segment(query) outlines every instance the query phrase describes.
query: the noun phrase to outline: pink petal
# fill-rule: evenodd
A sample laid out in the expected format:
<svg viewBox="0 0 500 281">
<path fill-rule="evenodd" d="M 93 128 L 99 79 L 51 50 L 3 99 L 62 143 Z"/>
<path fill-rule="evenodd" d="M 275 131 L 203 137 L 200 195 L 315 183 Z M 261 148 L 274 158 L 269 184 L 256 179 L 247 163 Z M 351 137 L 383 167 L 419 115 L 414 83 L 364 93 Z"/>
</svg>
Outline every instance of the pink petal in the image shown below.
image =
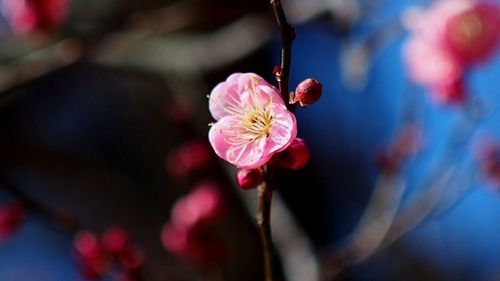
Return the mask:
<svg viewBox="0 0 500 281">
<path fill-rule="evenodd" d="M 242 75 L 244 74 L 242 73 L 234 73 L 229 76 L 228 77 L 226 80 L 227 83 L 233 84 L 237 84 L 238 78 Z"/>
<path fill-rule="evenodd" d="M 247 144 L 235 145 L 228 143 L 228 139 L 229 135 L 227 131 L 234 132 L 234 126 L 241 120 L 231 116 L 229 116 L 219 120 L 217 123 L 212 126 L 209 132 L 209 140 L 214 150 L 219 157 L 236 166 L 242 168 L 246 168 L 250 169 L 259 167 L 265 164 L 270 159 L 272 155 L 264 154 L 267 138 L 265 137 L 255 140 L 249 141 Z"/>
<path fill-rule="evenodd" d="M 266 146 L 266 151 L 269 153 L 273 153 L 282 151 L 287 148 L 292 141 L 296 138 L 297 132 L 297 127 L 295 115 L 286 109 L 286 106 L 284 109 L 280 107 L 275 106 L 273 109 L 273 123 L 270 129 L 268 142 Z"/>
<path fill-rule="evenodd" d="M 242 104 L 241 103 L 241 95 L 242 91 L 239 91 L 237 87 L 238 83 L 238 79 L 243 73 L 234 73 L 227 78 L 226 81 L 219 83 L 212 91 L 209 97 L 209 109 L 214 119 L 218 120 L 225 116 L 233 115 L 236 108 L 240 108 Z"/>
<path fill-rule="evenodd" d="M 261 77 L 258 75 L 254 73 L 245 73 L 238 76 L 237 81 L 237 86 L 239 91 L 241 92 L 246 91 L 246 89 L 255 85 L 265 85 L 269 87 L 271 87 L 271 85 Z"/>
<path fill-rule="evenodd" d="M 409 40 L 404 50 L 404 55 L 410 76 L 414 81 L 423 85 L 431 85 L 445 83 L 448 81 L 452 81 L 461 75 L 462 70 L 460 64 L 448 53 L 438 46 L 422 37 L 416 36 Z"/>
<path fill-rule="evenodd" d="M 236 89 L 236 85 L 226 82 L 221 82 L 213 89 L 209 97 L 209 109 L 214 119 L 218 120 L 226 116 L 233 115 L 238 111 L 237 109 L 241 107 L 240 93 Z"/>
</svg>

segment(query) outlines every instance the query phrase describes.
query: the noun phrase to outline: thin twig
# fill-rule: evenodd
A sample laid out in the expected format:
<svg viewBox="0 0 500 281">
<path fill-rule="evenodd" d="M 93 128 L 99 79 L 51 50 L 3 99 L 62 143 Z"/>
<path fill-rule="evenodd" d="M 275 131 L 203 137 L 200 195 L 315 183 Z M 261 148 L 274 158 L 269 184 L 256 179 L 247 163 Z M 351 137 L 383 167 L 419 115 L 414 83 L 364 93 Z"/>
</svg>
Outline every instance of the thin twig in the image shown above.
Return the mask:
<svg viewBox="0 0 500 281">
<path fill-rule="evenodd" d="M 295 37 L 295 30 L 288 22 L 280 0 L 271 0 L 270 2 L 278 28 L 280 33 L 282 49 L 281 47 L 281 70 L 279 82 L 279 86 L 280 92 L 285 102 L 289 100 L 289 78 L 291 62 L 292 48 L 292 43 Z M 295 109 L 295 105 L 289 104 L 287 106 L 290 111 L 292 111 Z"/>
<path fill-rule="evenodd" d="M 264 265 L 265 281 L 282 280 L 281 272 L 277 266 L 277 261 L 272 240 L 271 223 L 271 207 L 273 192 L 273 188 L 269 183 L 270 168 L 266 167 L 265 171 L 267 180 L 258 187 L 259 199 L 259 205 L 257 219 L 258 230 L 262 243 Z M 293 39 L 295 38 L 295 31 L 293 27 L 288 24 L 285 13 L 280 0 L 271 0 L 270 3 L 280 34 L 282 46 L 281 57 L 281 69 L 279 78 L 279 89 L 284 101 L 288 101 L 289 95 L 289 78 L 291 59 L 291 51 Z M 289 110 L 294 111 L 294 105 L 288 105 Z"/>
<path fill-rule="evenodd" d="M 23 191 L 18 188 L 8 180 L 2 176 L 2 181 L 1 183 L 3 188 L 14 197 L 22 203 L 24 207 L 33 212 L 40 215 L 44 219 L 66 230 L 70 233 L 75 233 L 81 228 L 75 218 L 69 214 L 54 211 L 46 207 L 30 197 L 30 196 Z"/>
<path fill-rule="evenodd" d="M 459 123 L 452 135 L 449 145 L 439 169 L 433 172 L 428 174 L 423 182 L 416 190 L 418 190 L 414 197 L 406 202 L 398 209 L 397 213 L 393 214 L 390 221 L 386 221 L 380 218 L 385 224 L 373 227 L 372 223 L 362 223 L 350 238 L 348 246 L 355 242 L 359 247 L 349 247 L 324 256 L 323 267 L 323 280 L 329 280 L 338 275 L 348 267 L 361 262 L 372 256 L 393 243 L 420 223 L 429 217 L 436 208 L 441 200 L 445 190 L 450 186 L 450 181 L 455 178 L 458 172 L 459 160 L 464 157 L 462 153 L 457 155 L 457 151 L 463 151 L 477 126 L 477 122 L 481 117 L 469 116 L 466 115 L 465 123 Z M 376 243 L 370 240 L 374 238 L 365 234 L 363 239 L 358 235 L 368 231 L 374 227 L 383 227 L 383 236 L 376 236 Z M 364 211 L 370 213 L 373 207 L 372 206 Z M 364 251 L 358 252 L 360 245 Z M 449 204 L 447 208 L 452 207 Z"/>
<path fill-rule="evenodd" d="M 5 92 L 15 87 L 33 80 L 34 79 L 61 68 L 66 66 L 76 61 L 80 58 L 82 49 L 80 43 L 76 40 L 68 39 L 53 44 L 49 46 L 35 51 L 23 57 L 13 61 L 5 65 L 0 65 L 0 94 Z"/>
<path fill-rule="evenodd" d="M 271 212 L 271 206 L 273 191 L 271 187 L 266 183 L 268 182 L 264 182 L 258 187 L 259 205 L 256 220 L 260 237 L 262 242 L 265 281 L 270 281 L 275 280 L 274 277 L 277 274 L 274 269 L 273 263 L 273 259 L 272 254 L 274 250 L 272 239 L 270 216 Z"/>
</svg>

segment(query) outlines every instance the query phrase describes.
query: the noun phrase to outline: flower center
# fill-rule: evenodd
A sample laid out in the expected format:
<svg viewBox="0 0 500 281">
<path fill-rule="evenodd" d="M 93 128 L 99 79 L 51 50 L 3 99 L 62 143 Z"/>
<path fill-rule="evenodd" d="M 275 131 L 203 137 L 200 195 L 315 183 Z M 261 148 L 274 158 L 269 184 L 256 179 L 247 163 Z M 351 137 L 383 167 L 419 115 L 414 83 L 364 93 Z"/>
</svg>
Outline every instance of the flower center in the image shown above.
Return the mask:
<svg viewBox="0 0 500 281">
<path fill-rule="evenodd" d="M 241 124 L 247 132 L 248 136 L 254 138 L 252 139 L 257 139 L 268 135 L 272 124 L 272 115 L 269 109 L 265 108 L 255 108 L 249 112 L 248 111 L 247 117 L 241 121 Z"/>
</svg>

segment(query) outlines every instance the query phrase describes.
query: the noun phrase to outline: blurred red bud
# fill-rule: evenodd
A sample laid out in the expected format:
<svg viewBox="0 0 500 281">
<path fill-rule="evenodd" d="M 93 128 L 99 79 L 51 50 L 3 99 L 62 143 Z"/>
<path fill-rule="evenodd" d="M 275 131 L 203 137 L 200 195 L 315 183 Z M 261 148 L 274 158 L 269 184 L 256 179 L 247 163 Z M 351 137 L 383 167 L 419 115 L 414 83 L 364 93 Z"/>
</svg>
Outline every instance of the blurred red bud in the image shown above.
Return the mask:
<svg viewBox="0 0 500 281">
<path fill-rule="evenodd" d="M 217 185 L 209 182 L 198 184 L 191 193 L 179 199 L 174 205 L 172 210 L 170 222 L 165 224 L 162 231 L 161 238 L 165 249 L 169 251 L 181 259 L 189 263 L 200 264 L 204 264 L 218 262 L 219 258 L 223 256 L 225 251 L 221 248 L 211 243 L 215 240 L 208 233 L 208 229 L 209 225 L 222 216 L 225 210 L 222 193 Z"/>
<path fill-rule="evenodd" d="M 460 78 L 453 80 L 453 81 L 435 85 L 431 86 L 431 98 L 438 103 L 443 104 L 447 104 L 460 103 L 464 101 L 467 95 L 467 91 L 464 80 L 460 76 Z"/>
<path fill-rule="evenodd" d="M 13 30 L 18 33 L 28 33 L 41 30 L 46 31 L 58 26 L 65 18 L 68 12 L 69 6 L 68 0 L 2 0 L 2 11 L 5 17 L 9 22 Z"/>
<path fill-rule="evenodd" d="M 133 271 L 137 270 L 141 268 L 144 262 L 144 255 L 143 251 L 139 248 L 135 246 L 131 245 L 129 245 L 121 250 L 119 253 L 117 258 L 118 262 L 122 268 L 128 271 Z"/>
<path fill-rule="evenodd" d="M 21 203 L 15 202 L 14 203 L 10 203 L 0 206 L 0 240 L 8 239 L 19 227 L 25 217 L 25 208 Z"/>
<path fill-rule="evenodd" d="M 79 255 L 79 262 L 83 273 L 87 278 L 92 279 L 98 279 L 102 277 L 108 270 L 110 266 L 110 261 L 103 250 L 99 245 L 97 237 L 92 232 L 88 231 L 81 231 L 76 234 L 74 241 L 74 247 Z"/>
<path fill-rule="evenodd" d="M 113 254 L 116 254 L 124 250 L 127 245 L 129 241 L 129 237 L 125 230 L 119 227 L 110 227 L 104 231 L 101 237 L 101 242 L 103 249 Z"/>
<path fill-rule="evenodd" d="M 497 47 L 500 33 L 498 27 L 500 24 L 500 9 L 496 4 L 490 3 L 477 3 L 470 9 L 468 9 L 452 17 L 446 24 L 445 41 L 448 48 L 457 59 L 464 63 L 472 63 L 480 61 L 490 56 Z"/>
<path fill-rule="evenodd" d="M 179 199 L 175 204 L 172 210 L 171 219 L 174 224 L 189 227 L 194 227 L 196 224 L 209 222 L 220 218 L 224 211 L 224 206 L 223 197 L 216 184 L 208 182 L 200 184 L 189 194 Z"/>
<path fill-rule="evenodd" d="M 197 171 L 204 169 L 208 164 L 210 159 L 211 151 L 206 142 L 198 140 L 194 140 L 187 143 L 178 148 L 170 153 L 167 158 L 166 164 L 166 168 L 169 175 L 174 178 L 180 180 L 184 180 Z"/>
</svg>

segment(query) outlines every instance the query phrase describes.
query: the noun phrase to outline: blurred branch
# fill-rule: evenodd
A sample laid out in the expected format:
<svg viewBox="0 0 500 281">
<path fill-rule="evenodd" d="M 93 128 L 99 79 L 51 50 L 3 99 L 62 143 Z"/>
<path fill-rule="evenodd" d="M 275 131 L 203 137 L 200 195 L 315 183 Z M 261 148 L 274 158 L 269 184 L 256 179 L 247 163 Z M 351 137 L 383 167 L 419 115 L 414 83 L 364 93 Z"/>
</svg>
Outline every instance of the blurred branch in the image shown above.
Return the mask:
<svg viewBox="0 0 500 281">
<path fill-rule="evenodd" d="M 444 191 L 449 185 L 451 179 L 456 175 L 457 169 L 457 164 L 453 164 L 442 173 L 433 185 L 431 185 L 429 189 L 425 190 L 413 200 L 405 205 L 398 213 L 385 237 L 381 242 L 378 249 L 384 248 L 398 239 L 416 226 L 427 217 L 438 203 Z"/>
<path fill-rule="evenodd" d="M 2 176 L 1 184 L 4 189 L 18 200 L 30 211 L 34 212 L 38 214 L 49 222 L 58 226 L 71 233 L 74 233 L 80 229 L 75 217 L 69 214 L 65 213 L 59 213 L 52 210 L 46 207 L 34 200 L 27 194 L 23 191 L 19 189 L 9 181 L 6 177 Z"/>
<path fill-rule="evenodd" d="M 252 53 L 265 44 L 271 37 L 268 21 L 260 14 L 252 14 L 241 18 L 229 25 L 209 34 L 197 35 L 182 33 L 164 37 L 154 36 L 148 36 L 142 33 L 128 32 L 113 35 L 98 48 L 94 55 L 96 61 L 107 65 L 135 67 L 142 69 L 163 73 L 188 73 L 213 70 L 233 63 Z"/>
<path fill-rule="evenodd" d="M 39 77 L 47 73 L 68 65 L 76 61 L 81 55 L 82 50 L 79 42 L 75 40 L 67 39 L 50 46 L 37 50 L 21 58 L 4 65 L 0 65 L 0 93 L 7 91 L 10 89 Z"/>
<path fill-rule="evenodd" d="M 395 217 L 404 192 L 406 188 L 406 181 L 396 174 L 392 175 L 382 175 L 378 180 L 365 212 L 359 224 L 359 226 L 354 232 L 353 237 L 345 251 L 348 255 L 349 259 L 355 263 L 362 260 L 371 255 L 378 247 L 388 232 Z"/>
<path fill-rule="evenodd" d="M 362 262 L 393 243 L 431 215 L 436 208 L 441 207 L 440 211 L 450 208 L 454 202 L 458 201 L 461 197 L 456 197 L 445 206 L 439 206 L 445 190 L 450 186 L 451 180 L 455 178 L 458 172 L 459 160 L 463 156 L 463 152 L 474 131 L 481 116 L 475 115 L 475 111 L 466 111 L 464 123 L 459 123 L 450 138 L 450 143 L 441 163 L 436 169 L 431 169 L 432 173 L 427 174 L 421 185 L 417 186 L 415 195 L 408 201 L 400 204 L 401 197 L 404 191 L 406 183 L 400 181 L 395 178 L 389 181 L 382 175 L 374 189 L 369 203 L 358 226 L 348 239 L 347 245 L 340 249 L 327 252 L 322 259 L 323 270 L 322 275 L 322 280 L 332 280 L 348 267 Z M 471 183 L 468 181 L 463 181 L 458 184 L 459 190 L 466 190 L 462 185 Z M 464 195 L 464 191 L 458 194 Z"/>
<path fill-rule="evenodd" d="M 201 13 L 199 9 L 193 1 L 179 1 L 167 7 L 152 11 L 137 15 L 132 18 L 130 27 L 133 32 L 142 32 L 148 34 L 157 34 L 173 32 L 180 30 L 194 23 Z"/>
</svg>

